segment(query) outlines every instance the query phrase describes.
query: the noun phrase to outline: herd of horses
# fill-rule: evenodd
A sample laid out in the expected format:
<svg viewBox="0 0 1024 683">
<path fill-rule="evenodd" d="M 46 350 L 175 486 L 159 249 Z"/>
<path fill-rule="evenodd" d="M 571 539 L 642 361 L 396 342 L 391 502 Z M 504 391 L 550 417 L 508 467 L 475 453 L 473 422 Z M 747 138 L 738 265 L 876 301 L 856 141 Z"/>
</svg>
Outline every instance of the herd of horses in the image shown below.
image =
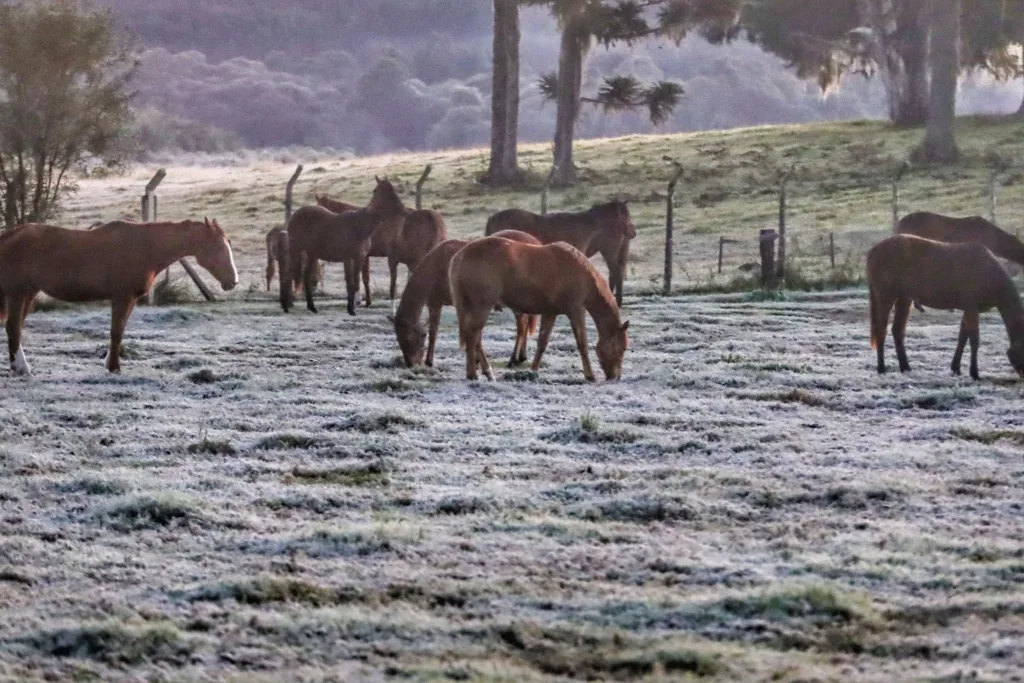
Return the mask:
<svg viewBox="0 0 1024 683">
<path fill-rule="evenodd" d="M 365 289 L 365 305 L 370 307 L 369 258 L 387 258 L 390 276 L 390 297 L 396 299 L 398 266 L 406 264 L 411 274 L 391 319 L 405 365 L 432 365 L 442 308 L 456 307 L 460 347 L 465 350 L 467 379 L 477 379 L 479 369 L 492 381 L 494 377 L 481 337 L 492 311 L 508 307 L 515 317 L 516 335 L 509 365 L 525 363 L 528 336 L 538 333 L 532 369 L 537 372 L 557 316 L 569 318 L 586 379 L 595 380 L 588 349 L 586 315 L 591 316 L 598 334 L 595 354 L 607 379 L 620 379 L 630 324 L 620 314 L 630 241 L 637 236 L 626 201 L 612 200 L 577 213 L 536 214 L 516 208 L 497 212 L 487 222 L 484 236 L 471 240 L 448 239 L 444 218 L 436 211 L 407 209 L 390 179 L 379 177 L 368 204 L 360 206 L 317 195 L 315 205 L 300 207 L 286 223 L 267 233 L 267 290 L 279 270 L 280 303 L 285 313 L 292 308 L 295 292 L 303 291 L 309 311 L 317 312 L 314 298 L 323 262 L 341 262 L 345 273 L 348 314 L 355 315 L 360 279 Z M 39 292 L 69 302 L 111 300 L 112 314 L 106 369 L 119 373 L 121 342 L 126 323 L 137 301 L 148 293 L 160 271 L 190 255 L 228 291 L 239 283 L 229 238 L 215 220 L 141 223 L 119 220 L 82 231 L 41 224 L 23 224 L 0 235 L 0 320 L 6 323 L 11 370 L 16 375 L 32 374 L 21 343 L 25 320 Z M 1011 344 L 1006 354 L 1013 368 L 1024 378 L 1024 303 L 998 257 L 1024 265 L 1024 243 L 981 217 L 955 218 L 919 211 L 899 220 L 894 234 L 870 248 L 867 257 L 872 346 L 877 350 L 877 372 L 885 372 L 884 345 L 890 318 L 900 371 L 910 370 L 904 342 L 911 306 L 963 311 L 959 338 L 950 368 L 958 375 L 966 344 L 971 346 L 970 376 L 978 379 L 979 314 L 994 307 L 1000 312 Z M 607 279 L 598 272 L 589 258 L 601 253 L 610 271 Z M 420 321 L 427 308 L 427 329 Z"/>
</svg>

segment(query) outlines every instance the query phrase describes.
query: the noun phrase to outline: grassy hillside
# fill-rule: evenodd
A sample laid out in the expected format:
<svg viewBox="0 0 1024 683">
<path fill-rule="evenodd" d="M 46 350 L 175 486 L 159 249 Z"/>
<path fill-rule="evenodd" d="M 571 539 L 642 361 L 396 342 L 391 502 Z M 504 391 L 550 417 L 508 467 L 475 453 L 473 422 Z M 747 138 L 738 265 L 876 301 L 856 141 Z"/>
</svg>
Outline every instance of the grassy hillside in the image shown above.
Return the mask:
<svg viewBox="0 0 1024 683">
<path fill-rule="evenodd" d="M 890 227 L 891 175 L 921 136 L 920 130 L 895 129 L 878 121 L 769 127 L 664 136 L 639 136 L 579 142 L 577 151 L 582 180 L 577 187 L 552 191 L 550 210 L 577 210 L 615 195 L 630 197 L 639 236 L 633 246 L 628 289 L 635 292 L 661 287 L 665 194 L 672 167 L 662 157 L 670 155 L 684 164 L 686 172 L 676 194 L 677 237 L 675 282 L 680 289 L 728 283 L 739 274 L 737 266 L 757 260 L 755 237 L 761 228 L 774 226 L 777 220 L 777 178 L 780 170 L 797 164 L 789 189 L 791 256 L 804 275 L 820 276 L 830 270 L 825 250 L 830 230 L 835 233 L 838 269 L 860 271 L 865 249 Z M 486 149 L 397 155 L 347 160 L 309 159 L 296 191 L 298 202 L 311 202 L 316 191 L 359 203 L 368 199 L 377 173 L 390 175 L 411 205 L 413 184 L 426 162 L 435 167 L 425 191 L 425 204 L 444 213 L 452 236 L 480 235 L 489 214 L 510 206 L 539 209 L 541 179 L 549 167 L 550 145 L 532 145 L 523 148 L 522 161 L 535 180 L 526 190 L 494 190 L 475 182 L 488 163 Z M 264 231 L 282 220 L 283 187 L 295 164 L 262 161 L 243 167 L 172 167 L 159 192 L 162 217 L 216 216 L 235 238 L 245 285 L 260 281 Z M 994 151 L 1010 158 L 1024 154 L 1024 121 L 972 118 L 958 123 L 964 162 L 953 168 L 910 170 L 902 184 L 903 212 L 925 208 L 955 214 L 988 213 L 989 154 Z M 138 212 L 138 195 L 153 169 L 138 168 L 129 177 L 82 180 L 80 194 L 68 202 L 64 223 L 84 224 Z M 1013 232 L 1024 226 L 1019 216 L 1024 205 L 1024 169 L 1012 169 L 999 180 L 999 213 L 1003 227 Z M 714 272 L 720 235 L 740 241 L 727 246 L 724 273 Z M 380 265 L 374 279 L 382 281 Z"/>
</svg>

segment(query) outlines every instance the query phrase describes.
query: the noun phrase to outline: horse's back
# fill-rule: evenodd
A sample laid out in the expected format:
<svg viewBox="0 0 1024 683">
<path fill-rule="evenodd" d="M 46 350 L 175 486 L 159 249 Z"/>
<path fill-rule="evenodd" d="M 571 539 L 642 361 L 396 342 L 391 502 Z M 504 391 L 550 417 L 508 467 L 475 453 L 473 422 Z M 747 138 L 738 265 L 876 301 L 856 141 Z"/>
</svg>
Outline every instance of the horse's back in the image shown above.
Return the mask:
<svg viewBox="0 0 1024 683">
<path fill-rule="evenodd" d="M 540 239 L 533 235 L 519 230 L 509 229 L 496 232 L 492 236 L 505 238 L 509 240 L 526 244 L 539 245 L 543 244 Z"/>
<path fill-rule="evenodd" d="M 510 208 L 498 212 L 489 217 L 485 229 L 485 236 L 491 236 L 500 231 L 513 230 L 532 233 L 538 218 L 538 214 L 517 208 Z"/>
</svg>

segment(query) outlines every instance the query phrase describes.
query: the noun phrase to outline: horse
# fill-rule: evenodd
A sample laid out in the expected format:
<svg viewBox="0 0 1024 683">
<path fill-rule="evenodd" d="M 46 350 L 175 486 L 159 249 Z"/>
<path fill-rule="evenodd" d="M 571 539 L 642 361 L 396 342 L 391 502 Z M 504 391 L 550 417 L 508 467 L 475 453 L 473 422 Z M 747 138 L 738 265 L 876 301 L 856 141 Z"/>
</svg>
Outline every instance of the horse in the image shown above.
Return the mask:
<svg viewBox="0 0 1024 683">
<path fill-rule="evenodd" d="M 569 318 L 583 364 L 584 376 L 589 381 L 596 379 L 590 364 L 586 335 L 585 314 L 590 313 L 598 330 L 597 356 L 608 380 L 621 378 L 622 360 L 628 345 L 628 322 L 621 322 L 619 308 L 607 283 L 583 252 L 565 243 L 538 246 L 519 243 L 500 237 L 490 236 L 470 243 L 453 256 L 449 273 L 453 301 L 457 309 L 461 347 L 466 349 L 467 379 L 475 380 L 478 357 L 487 377 L 493 380 L 493 374 L 481 344 L 482 332 L 495 305 L 500 302 L 518 313 L 539 314 L 542 318 L 532 370 L 537 371 L 557 316 L 563 314 Z"/>
<path fill-rule="evenodd" d="M 910 370 L 904 344 L 906 327 L 912 302 L 939 309 L 963 311 L 958 341 L 951 365 L 952 373 L 959 375 L 962 355 L 967 341 L 971 346 L 970 377 L 978 380 L 977 353 L 979 342 L 979 313 L 996 307 L 1002 317 L 1010 342 L 1007 356 L 1014 369 L 1024 378 L 1024 305 L 1011 279 L 990 250 L 978 243 L 944 243 L 909 235 L 897 235 L 886 239 L 872 247 L 867 254 L 867 278 L 869 286 L 872 346 L 877 352 L 877 371 L 885 373 L 884 344 L 890 313 L 894 309 L 892 331 L 901 373 Z"/>
<path fill-rule="evenodd" d="M 0 236 L 0 319 L 5 318 L 11 368 L 15 375 L 32 374 L 21 344 L 25 319 L 37 295 L 41 292 L 61 301 L 78 302 L 110 300 L 112 304 L 111 336 L 105 367 L 111 372 L 120 373 L 120 348 L 126 323 L 138 300 L 147 295 L 159 273 L 186 256 L 192 256 L 217 279 L 226 292 L 238 284 L 238 277 L 229 240 L 217 221 L 200 221 L 145 223 L 114 221 L 89 230 L 75 230 L 40 224 L 22 225 Z"/>
<path fill-rule="evenodd" d="M 432 367 L 442 308 L 453 304 L 449 279 L 449 268 L 453 256 L 470 242 L 454 239 L 445 241 L 430 251 L 412 271 L 393 318 L 396 336 L 407 368 L 424 362 L 424 339 L 428 336 L 425 365 Z M 510 368 L 526 361 L 527 337 L 536 331 L 537 316 L 516 314 L 516 340 L 509 364 Z M 499 236 L 529 244 L 541 244 L 533 236 L 514 231 L 503 231 Z M 428 332 L 424 331 L 420 323 L 420 317 L 424 307 L 428 308 Z"/>
<path fill-rule="evenodd" d="M 975 243 L 985 245 L 994 255 L 1024 267 L 1024 243 L 1015 236 L 1001 229 L 990 221 L 980 216 L 960 217 L 952 217 L 923 211 L 909 214 L 898 221 L 895 232 L 899 234 L 907 234 L 942 242 L 955 243 Z M 916 301 L 914 306 L 923 312 L 923 307 Z"/>
<path fill-rule="evenodd" d="M 445 222 L 440 213 L 430 210 L 413 210 L 405 216 L 402 226 L 390 247 L 388 255 L 388 264 L 391 275 L 390 290 L 390 298 L 395 300 L 396 292 L 397 268 L 400 263 L 407 266 L 411 274 L 428 253 L 447 239 L 447 230 Z"/>
<path fill-rule="evenodd" d="M 490 236 L 499 231 L 509 229 L 519 230 L 533 235 L 546 244 L 562 241 L 574 246 L 589 258 L 599 252 L 609 267 L 609 280 L 618 307 L 622 305 L 623 289 L 630 242 L 636 235 L 627 202 L 619 200 L 604 203 L 595 205 L 585 211 L 574 213 L 556 213 L 541 215 L 520 209 L 507 209 L 494 214 L 487 221 L 485 236 Z"/>
</svg>

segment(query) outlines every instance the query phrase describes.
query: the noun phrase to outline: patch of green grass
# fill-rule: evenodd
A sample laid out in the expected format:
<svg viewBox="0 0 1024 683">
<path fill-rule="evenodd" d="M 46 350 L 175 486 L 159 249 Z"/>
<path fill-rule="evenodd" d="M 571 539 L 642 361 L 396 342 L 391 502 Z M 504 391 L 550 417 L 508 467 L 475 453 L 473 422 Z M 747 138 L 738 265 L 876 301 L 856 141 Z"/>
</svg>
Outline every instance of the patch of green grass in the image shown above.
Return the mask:
<svg viewBox="0 0 1024 683">
<path fill-rule="evenodd" d="M 355 415 L 344 421 L 324 424 L 322 429 L 334 431 L 356 431 L 364 433 L 397 431 L 396 428 L 410 428 L 422 426 L 420 422 L 397 413 L 386 413 L 371 415 Z"/>
<path fill-rule="evenodd" d="M 166 492 L 155 493 L 123 498 L 99 510 L 97 516 L 116 529 L 125 531 L 163 527 L 182 524 L 186 525 L 204 521 L 197 501 L 181 494 Z"/>
<path fill-rule="evenodd" d="M 594 414 L 588 411 L 580 417 L 580 428 L 583 432 L 590 433 L 596 432 L 599 426 L 599 418 Z"/>
<path fill-rule="evenodd" d="M 124 495 L 133 489 L 132 485 L 122 479 L 104 477 L 97 475 L 85 475 L 69 482 L 58 484 L 58 489 L 65 493 L 84 493 L 90 495 Z"/>
<path fill-rule="evenodd" d="M 390 483 L 390 475 L 388 467 L 381 461 L 376 461 L 361 467 L 334 468 L 324 469 L 314 469 L 294 468 L 289 475 L 285 476 L 284 482 L 313 485 L 330 485 L 356 487 L 387 487 Z"/>
<path fill-rule="evenodd" d="M 485 513 L 493 511 L 497 505 L 492 501 L 474 496 L 450 496 L 439 501 L 435 507 L 435 514 L 442 515 L 464 515 Z"/>
<path fill-rule="evenodd" d="M 166 279 L 161 276 L 153 286 L 153 298 L 155 305 L 162 306 L 188 303 L 194 300 L 191 294 L 190 288 L 192 284 L 183 278 L 176 278 Z"/>
<path fill-rule="evenodd" d="M 954 428 L 951 432 L 952 435 L 960 439 L 990 445 L 1001 441 L 1005 441 L 1018 446 L 1024 447 L 1024 431 L 1014 430 L 987 430 L 977 431 L 965 428 Z"/>
<path fill-rule="evenodd" d="M 403 393 L 414 389 L 413 385 L 401 379 L 388 378 L 371 382 L 365 386 L 370 391 L 382 393 Z"/>
<path fill-rule="evenodd" d="M 28 637 L 28 642 L 36 649 L 50 656 L 66 658 L 90 659 L 112 665 L 137 665 L 144 662 L 164 662 L 178 665 L 186 663 L 194 648 L 193 642 L 184 636 L 177 627 L 168 622 L 134 624 L 106 621 L 41 632 Z"/>
<path fill-rule="evenodd" d="M 569 511 L 575 516 L 592 521 L 608 521 L 644 524 L 697 519 L 697 513 L 692 506 L 681 500 L 669 497 L 655 496 L 641 496 L 632 498 L 617 498 L 609 500 L 585 504 Z"/>
<path fill-rule="evenodd" d="M 793 388 L 793 389 L 742 395 L 739 397 L 751 400 L 771 402 L 790 403 L 800 403 L 812 407 L 821 407 L 827 405 L 827 401 L 823 398 L 805 390 L 800 388 Z"/>
<path fill-rule="evenodd" d="M 216 383 L 218 378 L 211 368 L 203 368 L 191 373 L 187 376 L 188 380 L 194 384 L 209 384 Z"/>
<path fill-rule="evenodd" d="M 903 401 L 904 408 L 916 408 L 925 410 L 944 411 L 950 411 L 961 405 L 968 405 L 976 402 L 976 396 L 963 390 L 954 389 L 927 392 L 908 398 Z"/>
<path fill-rule="evenodd" d="M 261 605 L 279 603 L 295 603 L 320 607 L 347 603 L 362 600 L 361 594 L 355 588 L 333 588 L 294 578 L 285 578 L 267 576 L 249 580 L 221 583 L 198 590 L 188 597 L 193 601 L 216 602 L 233 600 L 241 604 L 252 605 Z"/>
<path fill-rule="evenodd" d="M 255 448 L 258 450 L 298 450 L 313 449 L 325 446 L 331 445 L 331 441 L 306 434 L 284 433 L 276 433 L 264 437 L 257 442 Z"/>
</svg>

